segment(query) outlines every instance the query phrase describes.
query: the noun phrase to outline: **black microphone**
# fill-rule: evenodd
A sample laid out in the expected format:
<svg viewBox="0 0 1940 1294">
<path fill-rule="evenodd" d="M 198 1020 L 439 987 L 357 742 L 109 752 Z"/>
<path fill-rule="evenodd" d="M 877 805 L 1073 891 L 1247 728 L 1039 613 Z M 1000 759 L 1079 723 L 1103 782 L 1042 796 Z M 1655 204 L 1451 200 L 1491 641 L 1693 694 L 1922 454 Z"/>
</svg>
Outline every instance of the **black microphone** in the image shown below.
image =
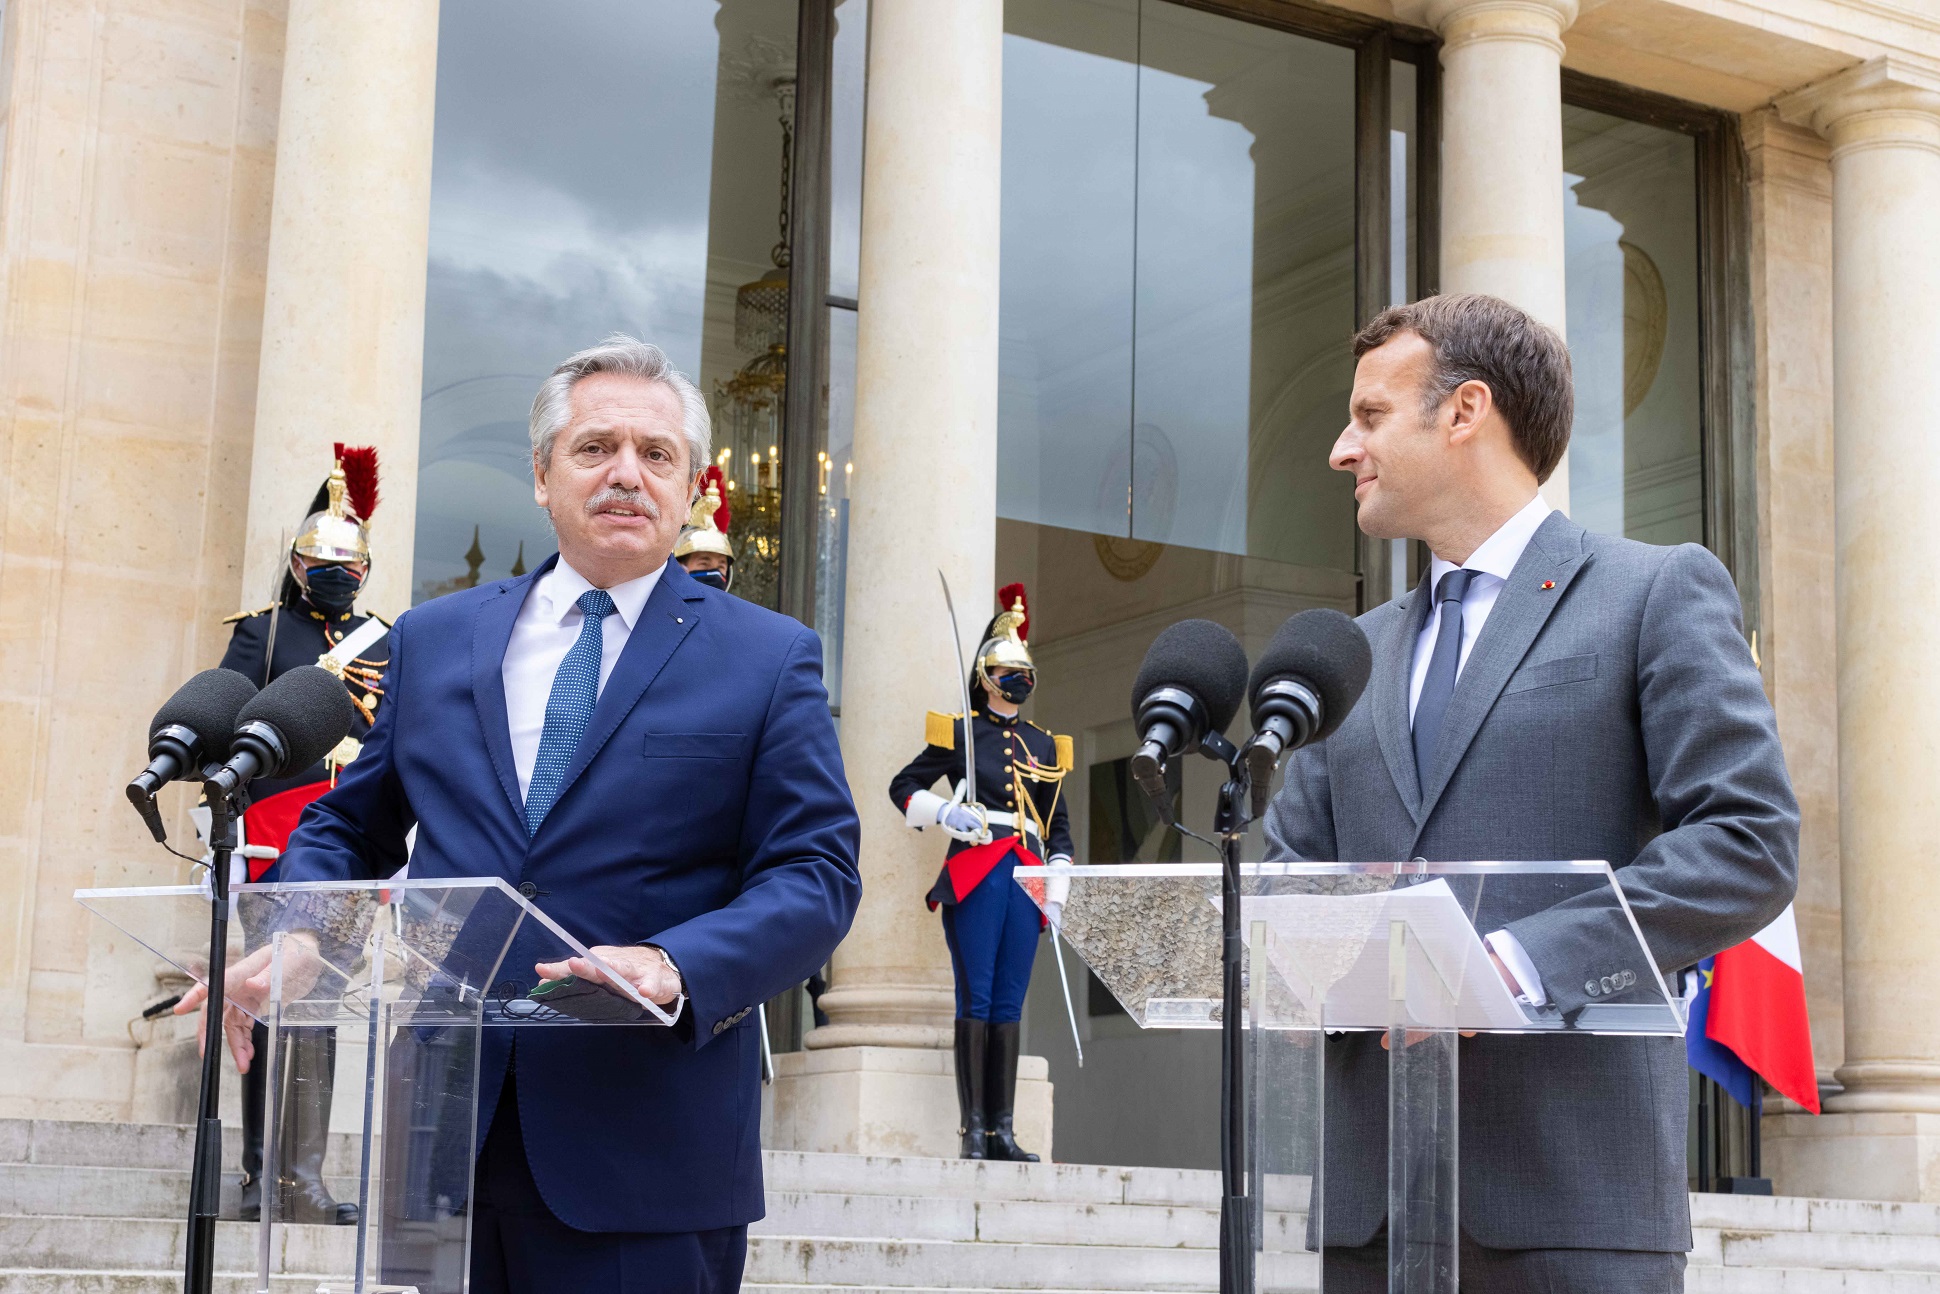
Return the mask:
<svg viewBox="0 0 1940 1294">
<path fill-rule="evenodd" d="M 273 777 L 311 766 L 331 751 L 351 730 L 357 712 L 341 680 L 319 666 L 302 666 L 281 675 L 249 702 L 238 714 L 228 762 L 208 781 L 212 792 L 228 797 L 257 776 Z"/>
<path fill-rule="evenodd" d="M 126 786 L 126 795 L 143 818 L 157 842 L 166 842 L 165 829 L 154 802 L 155 792 L 167 782 L 199 773 L 204 760 L 213 760 L 227 747 L 241 710 L 258 693 L 254 684 L 241 673 L 219 668 L 202 671 L 188 681 L 162 705 L 151 722 L 148 749 L 150 764 Z"/>
<path fill-rule="evenodd" d="M 1176 623 L 1159 634 L 1146 654 L 1133 687 L 1133 710 L 1141 745 L 1130 766 L 1134 778 L 1168 825 L 1177 821 L 1164 782 L 1167 762 L 1198 744 L 1209 733 L 1221 733 L 1234 717 L 1244 692 L 1247 663 L 1243 648 L 1227 628 L 1209 620 L 1195 619 Z"/>
<path fill-rule="evenodd" d="M 1248 687 L 1254 733 L 1243 749 L 1252 791 L 1253 817 L 1265 813 L 1272 775 L 1282 755 L 1328 736 L 1341 725 L 1364 689 L 1372 670 L 1371 647 L 1363 630 L 1348 616 L 1331 609 L 1308 609 L 1288 619 L 1275 634 L 1253 670 Z"/>
</svg>

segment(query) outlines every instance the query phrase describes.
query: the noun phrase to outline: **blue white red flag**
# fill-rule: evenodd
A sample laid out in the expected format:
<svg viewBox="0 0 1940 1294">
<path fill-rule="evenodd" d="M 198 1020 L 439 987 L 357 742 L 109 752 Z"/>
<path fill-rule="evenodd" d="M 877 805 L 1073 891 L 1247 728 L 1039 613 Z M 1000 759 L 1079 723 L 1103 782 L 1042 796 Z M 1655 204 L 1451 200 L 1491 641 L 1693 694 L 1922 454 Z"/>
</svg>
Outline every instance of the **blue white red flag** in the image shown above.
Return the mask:
<svg viewBox="0 0 1940 1294">
<path fill-rule="evenodd" d="M 1700 962 L 1687 1028 L 1687 1057 L 1691 1066 L 1715 1080 L 1740 1104 L 1751 1108 L 1758 1077 L 1816 1115 L 1820 1111 L 1796 924 L 1790 905 L 1773 923 L 1744 943 Z"/>
</svg>

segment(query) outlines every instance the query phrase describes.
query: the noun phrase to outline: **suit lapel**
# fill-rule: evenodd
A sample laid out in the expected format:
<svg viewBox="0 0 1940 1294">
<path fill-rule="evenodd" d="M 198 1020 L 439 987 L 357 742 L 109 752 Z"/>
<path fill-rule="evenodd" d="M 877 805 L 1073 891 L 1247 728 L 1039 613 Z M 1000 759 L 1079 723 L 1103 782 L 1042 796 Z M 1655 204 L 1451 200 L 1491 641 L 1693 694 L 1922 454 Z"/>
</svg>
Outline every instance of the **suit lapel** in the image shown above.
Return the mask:
<svg viewBox="0 0 1940 1294">
<path fill-rule="evenodd" d="M 1395 785 L 1418 825 L 1423 816 L 1421 793 L 1415 767 L 1409 711 L 1409 697 L 1415 647 L 1429 602 L 1425 576 L 1390 620 L 1377 646 L 1374 680 L 1373 719 L 1379 745 Z"/>
<path fill-rule="evenodd" d="M 1554 512 L 1538 528 L 1501 591 L 1459 677 L 1445 717 L 1434 768 L 1426 780 L 1419 822 L 1425 822 L 1502 690 L 1589 559 L 1581 544 L 1584 532 L 1560 512 Z"/>
<path fill-rule="evenodd" d="M 556 805 L 631 712 L 685 637 L 699 622 L 699 605 L 704 599 L 702 587 L 687 577 L 686 572 L 671 560 L 650 595 L 604 688 L 555 800 Z"/>
<path fill-rule="evenodd" d="M 523 825 L 523 801 L 518 788 L 516 765 L 510 743 L 509 718 L 503 679 L 504 658 L 515 623 L 532 584 L 558 561 L 556 553 L 528 576 L 499 585 L 497 593 L 481 603 L 475 619 L 471 658 L 473 699 L 489 756 L 515 815 Z"/>
</svg>

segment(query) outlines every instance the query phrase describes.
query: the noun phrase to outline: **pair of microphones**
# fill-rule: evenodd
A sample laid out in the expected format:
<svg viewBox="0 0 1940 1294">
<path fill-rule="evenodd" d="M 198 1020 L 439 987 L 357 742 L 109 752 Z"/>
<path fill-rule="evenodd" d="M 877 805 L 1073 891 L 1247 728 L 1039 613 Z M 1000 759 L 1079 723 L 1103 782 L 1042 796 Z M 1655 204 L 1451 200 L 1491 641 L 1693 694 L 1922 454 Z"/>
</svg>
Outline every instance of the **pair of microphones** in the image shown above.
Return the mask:
<svg viewBox="0 0 1940 1294">
<path fill-rule="evenodd" d="M 1131 763 L 1131 775 L 1169 824 L 1175 819 L 1165 777 L 1168 761 L 1198 747 L 1224 761 L 1250 782 L 1252 817 L 1264 814 L 1274 772 L 1282 755 L 1329 736 L 1345 719 L 1366 686 L 1372 667 L 1371 647 L 1361 627 L 1335 609 L 1311 609 L 1286 619 L 1249 673 L 1245 651 L 1232 631 L 1203 618 L 1181 621 L 1162 632 L 1149 649 L 1133 686 L 1133 711 L 1141 744 Z M 1236 714 L 1242 697 L 1250 698 L 1253 735 L 1235 750 L 1222 734 Z"/>
<path fill-rule="evenodd" d="M 211 796 L 231 797 L 257 777 L 275 777 L 304 769 L 324 758 L 351 730 L 357 713 L 341 680 L 320 666 L 302 666 L 286 672 L 260 690 L 247 676 L 222 668 L 205 670 L 187 681 L 157 712 L 149 727 L 149 765 L 127 784 L 126 793 L 158 843 L 167 839 L 155 802 L 156 791 L 169 782 L 181 779 L 203 780 Z"/>
</svg>

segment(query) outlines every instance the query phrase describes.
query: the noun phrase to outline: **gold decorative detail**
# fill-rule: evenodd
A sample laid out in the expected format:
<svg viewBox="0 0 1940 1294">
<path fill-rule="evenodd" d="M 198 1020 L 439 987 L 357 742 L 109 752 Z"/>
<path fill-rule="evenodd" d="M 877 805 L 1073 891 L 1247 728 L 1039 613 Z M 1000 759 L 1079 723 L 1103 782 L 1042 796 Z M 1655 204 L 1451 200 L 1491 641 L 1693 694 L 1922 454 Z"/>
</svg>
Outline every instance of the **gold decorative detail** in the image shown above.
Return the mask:
<svg viewBox="0 0 1940 1294">
<path fill-rule="evenodd" d="M 316 665 L 340 680 L 344 678 L 344 666 L 331 653 L 327 652 L 319 656 Z"/>
<path fill-rule="evenodd" d="M 927 744 L 947 750 L 954 750 L 954 730 L 955 722 L 963 717 L 963 715 L 932 711 L 926 712 L 925 725 L 925 739 Z"/>
<path fill-rule="evenodd" d="M 1075 751 L 1073 738 L 1067 734 L 1052 734 L 1057 756 L 1057 765 L 1060 771 L 1068 773 L 1075 768 Z"/>
<path fill-rule="evenodd" d="M 368 562 L 370 558 L 368 526 L 348 508 L 345 468 L 341 459 L 336 459 L 327 481 L 328 504 L 326 509 L 312 514 L 307 518 L 294 544 L 294 552 L 313 560 L 347 562 Z"/>
<path fill-rule="evenodd" d="M 716 515 L 722 503 L 718 487 L 711 479 L 704 493 L 693 506 L 687 528 L 681 536 L 673 553 L 676 559 L 696 553 L 713 553 L 733 561 L 735 554 L 728 536 L 722 533 L 716 524 Z"/>
<path fill-rule="evenodd" d="M 1626 418 L 1636 411 L 1654 386 L 1665 350 L 1668 322 L 1668 296 L 1662 275 L 1652 258 L 1640 247 L 1627 240 L 1619 240 L 1624 262 L 1624 408 Z"/>
<path fill-rule="evenodd" d="M 1101 565 L 1113 578 L 1128 582 L 1139 580 L 1151 570 L 1165 550 L 1165 544 L 1094 533 L 1094 547 Z"/>
<path fill-rule="evenodd" d="M 346 735 L 325 757 L 325 762 L 334 778 L 336 771 L 354 761 L 361 751 L 361 741 Z"/>
</svg>

